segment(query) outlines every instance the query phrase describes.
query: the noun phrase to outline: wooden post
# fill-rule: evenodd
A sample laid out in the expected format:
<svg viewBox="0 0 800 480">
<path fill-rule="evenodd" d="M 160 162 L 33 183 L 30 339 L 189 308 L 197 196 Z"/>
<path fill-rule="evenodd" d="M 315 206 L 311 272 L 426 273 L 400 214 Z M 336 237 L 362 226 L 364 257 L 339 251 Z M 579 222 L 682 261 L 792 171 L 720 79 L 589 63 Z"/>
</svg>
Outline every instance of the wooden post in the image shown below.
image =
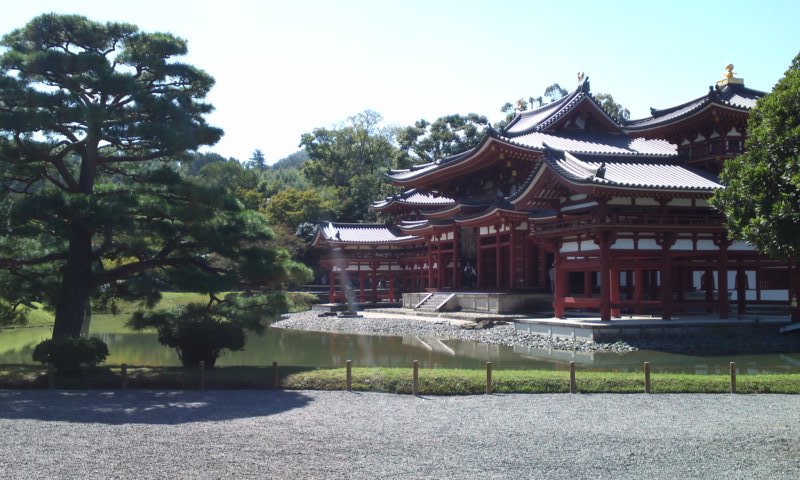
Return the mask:
<svg viewBox="0 0 800 480">
<path fill-rule="evenodd" d="M 565 318 L 565 308 L 564 289 L 565 283 L 564 279 L 568 276 L 563 270 L 561 256 L 557 248 L 554 258 L 553 288 L 554 294 L 554 315 L 558 318 Z"/>
<path fill-rule="evenodd" d="M 725 319 L 729 318 L 728 289 L 728 246 L 727 241 L 723 239 L 720 245 L 720 253 L 718 267 L 718 284 L 719 319 Z"/>
<path fill-rule="evenodd" d="M 576 366 L 575 361 L 571 361 L 570 364 L 570 393 L 572 394 L 576 394 L 577 392 L 576 379 Z"/>
<path fill-rule="evenodd" d="M 661 274 L 661 298 L 662 320 L 671 320 L 674 308 L 674 303 L 673 298 L 674 294 L 672 260 L 670 254 L 670 239 L 665 237 L 662 247 L 663 251 L 663 256 Z"/>
<path fill-rule="evenodd" d="M 358 265 L 359 271 L 359 303 L 366 303 L 366 271 L 360 271 L 360 264 Z"/>
<path fill-rule="evenodd" d="M 273 389 L 278 389 L 279 387 L 278 364 L 278 361 L 273 361 L 272 363 L 273 383 L 272 385 Z"/>
<path fill-rule="evenodd" d="M 652 393 L 651 386 L 651 363 L 649 362 L 644 362 L 645 385 L 645 393 L 649 394 Z"/>
<path fill-rule="evenodd" d="M 606 232 L 600 232 L 599 244 L 600 248 L 600 270 L 599 274 L 600 280 L 600 317 L 601 321 L 611 321 L 611 290 L 610 286 L 611 278 L 610 245 Z"/>
<path fill-rule="evenodd" d="M 47 368 L 48 389 L 52 390 L 55 388 L 54 381 L 54 367 L 52 363 L 48 363 Z"/>
<path fill-rule="evenodd" d="M 428 279 L 427 288 L 433 288 L 433 256 L 432 252 L 433 244 L 433 237 L 432 235 L 428 243 L 427 267 L 428 267 Z"/>
<path fill-rule="evenodd" d="M 460 228 L 456 227 L 454 231 L 453 246 L 453 286 L 454 290 L 459 290 L 461 287 L 461 276 L 462 271 L 461 267 L 461 263 Z"/>
<path fill-rule="evenodd" d="M 610 272 L 609 279 L 610 289 L 611 315 L 612 318 L 619 318 L 621 315 L 621 311 L 619 307 L 614 307 L 613 304 L 617 303 L 621 300 L 620 287 L 620 268 L 612 267 Z"/>
<path fill-rule="evenodd" d="M 331 303 L 335 303 L 336 299 L 335 294 L 335 274 L 333 266 L 332 265 L 330 269 L 329 288 L 329 300 Z"/>
<path fill-rule="evenodd" d="M 128 384 L 128 367 L 126 363 L 121 364 L 121 388 L 126 391 Z"/>
<path fill-rule="evenodd" d="M 502 268 L 501 235 L 501 225 L 495 225 L 495 260 L 496 271 L 495 272 L 495 290 L 498 291 L 502 288 Z"/>
<path fill-rule="evenodd" d="M 634 311 L 635 314 L 641 314 L 643 311 L 642 304 L 645 278 L 643 269 L 637 268 L 634 273 L 634 300 L 635 304 Z"/>
<path fill-rule="evenodd" d="M 347 391 L 352 391 L 352 374 L 351 370 L 352 366 L 352 361 L 347 359 L 346 364 L 346 381 Z"/>
<path fill-rule="evenodd" d="M 735 362 L 730 362 L 730 393 L 735 394 L 737 393 L 736 364 Z"/>
<path fill-rule="evenodd" d="M 476 286 L 478 290 L 483 289 L 484 284 L 483 275 L 483 254 L 481 244 L 480 229 L 476 227 L 475 231 L 476 243 L 476 269 L 477 275 Z"/>
<path fill-rule="evenodd" d="M 201 360 L 199 363 L 199 389 L 204 391 L 205 387 L 205 362 Z"/>
<path fill-rule="evenodd" d="M 515 253 L 516 245 L 516 224 L 512 222 L 509 225 L 509 246 L 508 267 L 509 289 L 513 290 L 516 286 L 515 282 L 516 278 L 516 267 L 515 269 L 516 262 Z"/>
<path fill-rule="evenodd" d="M 486 394 L 491 394 L 492 392 L 492 366 L 491 362 L 486 362 Z"/>
<path fill-rule="evenodd" d="M 584 270 L 584 296 L 588 298 L 592 298 L 593 282 L 593 272 L 589 270 Z"/>
<path fill-rule="evenodd" d="M 418 380 L 419 370 L 419 364 L 418 360 L 413 360 L 413 393 L 414 397 L 419 395 L 419 384 Z"/>
</svg>

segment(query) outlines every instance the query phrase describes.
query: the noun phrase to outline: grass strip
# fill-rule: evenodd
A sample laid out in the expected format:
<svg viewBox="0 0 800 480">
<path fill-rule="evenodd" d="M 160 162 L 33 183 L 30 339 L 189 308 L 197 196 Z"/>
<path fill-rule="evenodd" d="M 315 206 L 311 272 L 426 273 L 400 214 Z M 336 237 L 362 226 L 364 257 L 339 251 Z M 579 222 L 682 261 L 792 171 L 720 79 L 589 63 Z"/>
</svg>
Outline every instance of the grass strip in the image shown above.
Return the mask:
<svg viewBox="0 0 800 480">
<path fill-rule="evenodd" d="M 569 393 L 569 372 L 565 370 L 494 370 L 493 375 L 493 391 L 497 393 Z M 453 369 L 420 369 L 419 386 L 421 395 L 456 395 L 481 394 L 485 392 L 486 378 L 484 370 Z M 200 379 L 199 370 L 170 367 L 129 367 L 128 372 L 128 389 L 198 389 Z M 411 394 L 413 386 L 411 368 L 352 368 L 352 386 L 354 391 Z M 294 390 L 346 390 L 345 368 L 326 369 L 280 366 L 279 371 L 279 384 L 281 389 Z M 703 375 L 664 373 L 652 373 L 653 393 L 728 393 L 730 388 L 729 375 Z M 207 389 L 268 389 L 273 387 L 272 366 L 264 367 L 225 367 L 206 370 L 205 385 Z M 577 377 L 578 393 L 642 393 L 644 389 L 644 375 L 639 373 L 579 371 Z M 738 374 L 737 391 L 744 394 L 754 393 L 800 394 L 800 374 Z M 120 367 L 103 367 L 74 376 L 56 375 L 56 389 L 118 389 L 122 382 Z M 46 368 L 36 366 L 18 365 L 14 366 L 0 366 L 0 388 L 7 389 L 47 388 Z"/>
</svg>

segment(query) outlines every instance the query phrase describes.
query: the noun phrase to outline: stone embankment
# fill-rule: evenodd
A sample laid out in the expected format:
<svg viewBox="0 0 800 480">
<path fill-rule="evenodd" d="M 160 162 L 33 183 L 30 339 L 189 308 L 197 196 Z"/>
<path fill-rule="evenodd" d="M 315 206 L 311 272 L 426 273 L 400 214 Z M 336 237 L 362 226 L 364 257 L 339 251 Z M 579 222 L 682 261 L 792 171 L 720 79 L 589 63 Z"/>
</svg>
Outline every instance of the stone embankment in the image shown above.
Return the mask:
<svg viewBox="0 0 800 480">
<path fill-rule="evenodd" d="M 272 324 L 273 327 L 298 330 L 362 335 L 376 335 L 399 336 L 409 335 L 430 336 L 446 339 L 452 339 L 510 346 L 520 346 L 547 349 L 624 353 L 637 349 L 625 343 L 599 343 L 577 339 L 565 339 L 515 331 L 513 324 L 496 324 L 488 328 L 476 330 L 463 328 L 473 322 L 453 321 L 439 317 L 422 318 L 414 317 L 405 318 L 390 313 L 364 312 L 363 317 L 355 318 L 320 317 L 318 312 L 314 310 L 286 315 L 282 320 Z"/>
</svg>

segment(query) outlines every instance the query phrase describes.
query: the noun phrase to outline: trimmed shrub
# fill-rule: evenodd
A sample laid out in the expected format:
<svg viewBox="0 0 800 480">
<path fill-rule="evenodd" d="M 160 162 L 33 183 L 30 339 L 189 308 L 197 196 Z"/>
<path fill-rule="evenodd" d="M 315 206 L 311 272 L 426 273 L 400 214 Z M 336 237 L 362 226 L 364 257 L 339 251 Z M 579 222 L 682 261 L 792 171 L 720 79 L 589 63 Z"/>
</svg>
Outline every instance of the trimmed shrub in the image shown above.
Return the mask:
<svg viewBox="0 0 800 480">
<path fill-rule="evenodd" d="M 101 340 L 96 338 L 76 337 L 60 337 L 40 342 L 34 349 L 32 356 L 33 360 L 45 364 L 52 363 L 59 372 L 77 372 L 83 367 L 94 367 L 105 360 L 109 354 L 107 345 Z"/>
</svg>

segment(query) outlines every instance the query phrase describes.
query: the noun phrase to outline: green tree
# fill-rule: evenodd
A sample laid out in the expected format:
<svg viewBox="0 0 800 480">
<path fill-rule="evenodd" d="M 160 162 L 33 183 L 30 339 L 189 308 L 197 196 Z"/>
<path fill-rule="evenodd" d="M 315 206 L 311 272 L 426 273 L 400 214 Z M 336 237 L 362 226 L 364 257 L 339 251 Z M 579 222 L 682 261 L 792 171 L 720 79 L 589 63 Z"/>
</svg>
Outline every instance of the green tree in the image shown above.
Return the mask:
<svg viewBox="0 0 800 480">
<path fill-rule="evenodd" d="M 397 140 L 404 157 L 398 162 L 400 167 L 406 167 L 416 163 L 428 162 L 460 153 L 477 145 L 483 137 L 488 120 L 485 116 L 471 113 L 466 115 L 453 114 L 441 117 L 430 123 L 423 119 L 418 121 L 412 126 L 399 129 L 397 133 Z"/>
<path fill-rule="evenodd" d="M 253 152 L 248 162 L 248 168 L 252 168 L 261 171 L 266 170 L 268 167 L 266 161 L 266 157 L 260 149 L 253 150 Z"/>
<path fill-rule="evenodd" d="M 544 96 L 548 98 L 550 103 L 558 100 L 564 97 L 570 93 L 558 84 L 554 83 L 547 87 L 544 92 Z"/>
<path fill-rule="evenodd" d="M 306 222 L 316 224 L 324 217 L 330 218 L 335 216 L 335 202 L 325 198 L 317 189 L 300 190 L 293 188 L 286 188 L 271 197 L 265 209 L 266 214 L 271 223 L 283 225 L 292 231 L 296 231 L 299 225 Z"/>
<path fill-rule="evenodd" d="M 320 187 L 328 187 L 334 192 L 339 206 L 342 220 L 353 222 L 357 221 L 374 220 L 374 214 L 369 208 L 373 200 L 387 194 L 390 190 L 384 176 L 388 169 L 394 166 L 398 153 L 394 143 L 393 130 L 381 126 L 382 118 L 377 112 L 366 111 L 349 118 L 348 122 L 335 128 L 319 128 L 302 135 L 300 146 L 304 148 L 308 155 L 308 159 L 302 166 L 303 173 L 311 184 Z"/>
<path fill-rule="evenodd" d="M 720 176 L 725 189 L 716 191 L 711 203 L 725 214 L 731 238 L 745 241 L 755 246 L 762 252 L 773 257 L 795 262 L 800 258 L 800 54 L 793 59 L 791 66 L 770 94 L 760 99 L 749 115 L 746 151 L 743 155 L 726 161 Z"/>
<path fill-rule="evenodd" d="M 245 297 L 255 291 L 280 287 L 283 283 L 304 278 L 308 270 L 289 261 L 287 253 L 257 246 L 272 234 L 262 214 L 244 208 L 226 188 L 182 177 L 177 155 L 218 141 L 223 131 L 208 125 L 203 117 L 213 109 L 204 99 L 215 81 L 202 70 L 177 60 L 187 52 L 186 41 L 165 33 L 143 33 L 131 24 L 93 22 L 81 16 L 44 14 L 2 38 L 5 51 L 0 58 L 0 281 L 1 315 L 11 316 L 36 300 L 55 309 L 54 337 L 78 336 L 89 300 L 105 303 L 121 298 L 154 304 L 165 287 L 210 293 L 209 309 L 237 310 L 214 293 L 236 289 Z"/>
<path fill-rule="evenodd" d="M 499 130 L 504 129 L 514 118 L 517 114 L 526 111 L 535 109 L 558 100 L 569 94 L 569 91 L 561 87 L 557 82 L 546 87 L 543 95 L 536 97 L 531 96 L 526 100 L 522 98 L 513 103 L 508 101 L 501 107 L 500 111 L 506 114 L 505 118 L 497 122 L 493 127 Z"/>
<path fill-rule="evenodd" d="M 596 101 L 613 117 L 620 121 L 626 120 L 630 118 L 630 113 L 628 109 L 616 102 L 610 94 L 598 93 L 593 95 Z"/>
</svg>

